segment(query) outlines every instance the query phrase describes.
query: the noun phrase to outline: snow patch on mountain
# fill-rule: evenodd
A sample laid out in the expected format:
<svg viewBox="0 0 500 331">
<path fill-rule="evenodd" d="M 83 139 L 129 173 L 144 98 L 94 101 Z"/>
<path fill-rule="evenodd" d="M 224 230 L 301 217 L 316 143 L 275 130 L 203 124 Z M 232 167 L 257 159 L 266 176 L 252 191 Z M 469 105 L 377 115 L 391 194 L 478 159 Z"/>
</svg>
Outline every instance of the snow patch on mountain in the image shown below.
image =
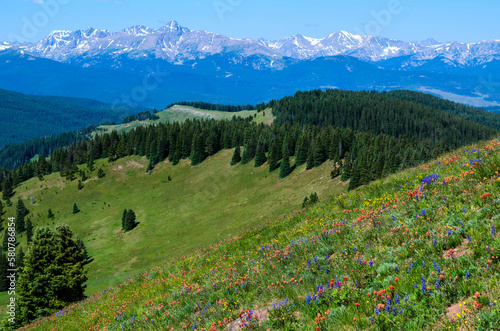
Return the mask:
<svg viewBox="0 0 500 331">
<path fill-rule="evenodd" d="M 328 57 L 341 55 L 354 57 L 367 62 L 374 62 L 406 56 L 410 58 L 401 64 L 401 69 L 421 66 L 428 61 L 439 59 L 451 67 L 479 66 L 500 58 L 500 40 L 491 40 L 473 43 L 448 42 L 444 43 L 431 39 L 418 42 L 408 42 L 380 37 L 365 36 L 351 33 L 342 30 L 331 34 L 321 39 L 304 36 L 300 34 L 273 41 L 262 39 L 257 40 L 233 38 L 205 31 L 193 31 L 173 21 L 157 29 L 136 25 L 118 32 L 112 32 L 91 28 L 75 31 L 59 30 L 53 31 L 37 43 L 25 43 L 13 47 L 25 50 L 29 54 L 62 62 L 88 64 L 93 62 L 92 58 L 99 57 L 114 59 L 125 54 L 130 58 L 144 59 L 153 57 L 159 59 L 163 59 L 175 64 L 179 64 L 217 54 L 227 57 L 228 61 L 243 63 L 247 61 L 257 61 L 248 64 L 258 69 L 276 68 L 276 60 L 287 58 L 298 60 L 309 60 L 322 57 Z M 0 50 L 4 50 L 13 46 L 3 43 Z"/>
</svg>

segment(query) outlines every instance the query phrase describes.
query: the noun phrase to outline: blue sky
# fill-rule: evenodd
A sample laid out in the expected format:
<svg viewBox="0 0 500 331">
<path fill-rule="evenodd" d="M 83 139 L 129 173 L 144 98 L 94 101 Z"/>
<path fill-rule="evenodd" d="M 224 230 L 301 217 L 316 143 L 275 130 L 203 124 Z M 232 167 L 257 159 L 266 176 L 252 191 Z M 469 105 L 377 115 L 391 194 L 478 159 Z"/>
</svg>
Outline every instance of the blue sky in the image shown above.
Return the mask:
<svg viewBox="0 0 500 331">
<path fill-rule="evenodd" d="M 223 34 L 237 38 L 263 38 L 275 40 L 295 34 L 300 34 L 317 38 L 322 38 L 338 30 L 344 30 L 355 33 L 381 36 L 409 41 L 432 38 L 442 41 L 456 40 L 466 42 L 472 42 L 490 39 L 500 39 L 500 21 L 497 16 L 500 11 L 500 1 L 487 0 L 320 0 L 295 1 L 291 0 L 73 0 L 0 0 L 0 41 L 10 41 L 15 38 L 36 41 L 42 38 L 52 30 L 74 30 L 83 29 L 89 26 L 112 31 L 118 31 L 130 26 L 140 24 L 157 28 L 172 20 L 178 21 L 182 25 L 193 30 L 204 30 Z"/>
</svg>

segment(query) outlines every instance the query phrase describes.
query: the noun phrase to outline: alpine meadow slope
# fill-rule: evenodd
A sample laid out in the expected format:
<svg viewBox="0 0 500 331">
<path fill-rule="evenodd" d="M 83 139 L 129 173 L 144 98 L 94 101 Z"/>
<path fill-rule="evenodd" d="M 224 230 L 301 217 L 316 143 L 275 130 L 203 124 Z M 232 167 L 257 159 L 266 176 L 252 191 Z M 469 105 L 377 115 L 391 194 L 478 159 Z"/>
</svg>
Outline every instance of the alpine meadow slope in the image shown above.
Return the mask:
<svg viewBox="0 0 500 331">
<path fill-rule="evenodd" d="M 496 139 L 453 151 L 431 162 L 396 174 L 347 193 L 337 194 L 304 211 L 298 211 L 235 237 L 204 248 L 188 256 L 158 265 L 48 317 L 26 326 L 24 330 L 63 330 L 103 328 L 110 330 L 245 330 L 285 329 L 304 330 L 435 330 L 462 329 L 493 330 L 500 324 L 500 259 L 500 238 L 497 229 L 500 224 L 500 175 L 500 140 Z"/>
</svg>

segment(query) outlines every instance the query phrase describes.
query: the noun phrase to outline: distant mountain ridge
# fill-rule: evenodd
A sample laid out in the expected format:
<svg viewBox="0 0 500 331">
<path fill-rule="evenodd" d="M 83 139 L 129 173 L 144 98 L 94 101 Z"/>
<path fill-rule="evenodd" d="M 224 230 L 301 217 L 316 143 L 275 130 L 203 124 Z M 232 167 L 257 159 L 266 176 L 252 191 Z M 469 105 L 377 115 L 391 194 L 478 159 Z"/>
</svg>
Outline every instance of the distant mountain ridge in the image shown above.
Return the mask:
<svg viewBox="0 0 500 331">
<path fill-rule="evenodd" d="M 158 29 L 138 25 L 115 32 L 91 28 L 75 31 L 54 31 L 36 43 L 0 43 L 0 88 L 31 94 L 71 96 L 89 98 L 111 103 L 119 103 L 159 108 L 180 101 L 201 101 L 224 104 L 252 104 L 281 98 L 299 91 L 320 88 L 335 88 L 355 90 L 384 90 L 407 89 L 432 93 L 459 102 L 481 107 L 500 107 L 500 70 L 500 39 L 467 44 L 458 42 L 443 43 L 430 39 L 419 42 L 408 42 L 379 37 L 363 36 L 340 31 L 321 39 L 295 35 L 278 41 L 246 39 L 237 39 L 205 31 L 193 31 L 173 21 Z"/>
<path fill-rule="evenodd" d="M 420 66 L 422 62 L 441 57 L 450 66 L 476 66 L 500 59 L 500 40 L 490 40 L 473 43 L 449 42 L 440 42 L 430 39 L 419 42 L 408 42 L 376 36 L 374 37 L 355 34 L 340 30 L 321 39 L 307 37 L 299 34 L 276 41 L 232 38 L 219 34 L 203 31 L 193 31 L 173 21 L 160 28 L 155 29 L 140 25 L 130 27 L 118 32 L 90 28 L 74 31 L 54 31 L 36 43 L 11 44 L 0 45 L 0 49 L 10 46 L 24 50 L 34 55 L 62 62 L 71 62 L 76 57 L 90 58 L 105 55 L 111 57 L 127 54 L 132 58 L 151 57 L 165 59 L 175 63 L 182 63 L 187 60 L 199 59 L 216 54 L 236 54 L 243 57 L 257 55 L 268 57 L 268 67 L 273 67 L 273 61 L 285 58 L 302 60 L 341 55 L 354 57 L 364 61 L 379 61 L 404 56 L 411 56 L 404 66 Z"/>
</svg>

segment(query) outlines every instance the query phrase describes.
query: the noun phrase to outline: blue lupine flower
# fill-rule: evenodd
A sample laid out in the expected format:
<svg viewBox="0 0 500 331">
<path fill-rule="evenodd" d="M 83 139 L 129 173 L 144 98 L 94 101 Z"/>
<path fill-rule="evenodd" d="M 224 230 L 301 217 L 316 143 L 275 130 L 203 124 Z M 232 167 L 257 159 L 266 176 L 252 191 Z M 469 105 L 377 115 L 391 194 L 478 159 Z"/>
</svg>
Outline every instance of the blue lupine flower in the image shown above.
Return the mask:
<svg viewBox="0 0 500 331">
<path fill-rule="evenodd" d="M 397 316 L 397 308 L 395 307 L 393 307 L 393 316 Z"/>
<path fill-rule="evenodd" d="M 468 269 L 465 277 L 466 277 L 467 280 L 470 276 L 470 273 Z"/>
</svg>

